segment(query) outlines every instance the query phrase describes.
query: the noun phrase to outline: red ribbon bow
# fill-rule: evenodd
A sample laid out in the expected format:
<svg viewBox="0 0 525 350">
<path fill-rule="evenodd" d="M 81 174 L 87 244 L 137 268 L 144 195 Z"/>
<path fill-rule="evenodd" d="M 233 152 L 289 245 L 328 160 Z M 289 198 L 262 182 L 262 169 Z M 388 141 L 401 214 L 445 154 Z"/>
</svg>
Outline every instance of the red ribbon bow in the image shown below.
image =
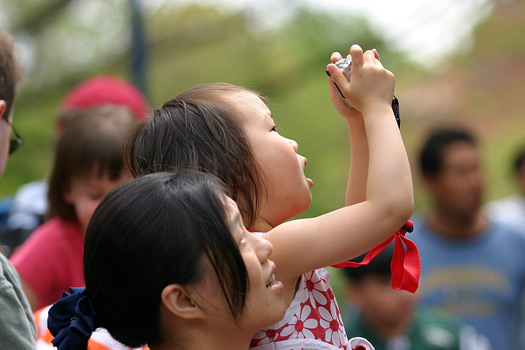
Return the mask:
<svg viewBox="0 0 525 350">
<path fill-rule="evenodd" d="M 394 254 L 391 263 L 391 272 L 392 270 L 391 284 L 392 288 L 400 290 L 406 290 L 413 293 L 417 290 L 421 271 L 420 255 L 417 247 L 415 243 L 409 239 L 405 237 L 405 233 L 413 231 L 413 222 L 408 220 L 403 227 L 392 236 L 382 243 L 368 252 L 361 262 L 346 261 L 332 266 L 336 268 L 355 267 L 366 265 L 373 259 L 395 238 Z"/>
</svg>

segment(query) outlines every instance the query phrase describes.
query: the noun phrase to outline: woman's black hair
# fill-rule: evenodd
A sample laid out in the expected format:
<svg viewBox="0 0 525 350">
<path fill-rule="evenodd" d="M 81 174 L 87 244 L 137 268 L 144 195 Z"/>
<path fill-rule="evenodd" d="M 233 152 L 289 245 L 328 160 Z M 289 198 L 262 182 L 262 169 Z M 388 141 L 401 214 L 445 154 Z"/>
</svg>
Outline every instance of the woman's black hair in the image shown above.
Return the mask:
<svg viewBox="0 0 525 350">
<path fill-rule="evenodd" d="M 85 240 L 84 271 L 86 286 L 86 295 L 90 297 L 96 311 L 95 326 L 106 328 L 115 339 L 130 347 L 137 347 L 158 342 L 161 338 L 160 311 L 162 289 L 171 284 L 185 285 L 197 282 L 204 276 L 206 269 L 203 257 L 208 259 L 218 280 L 234 321 L 244 310 L 249 282 L 245 265 L 237 245 L 226 224 L 225 197 L 228 193 L 220 181 L 210 175 L 188 171 L 176 174 L 160 173 L 142 176 L 120 186 L 109 193 L 96 210 L 88 227 Z"/>
<path fill-rule="evenodd" d="M 149 118 L 136 130 L 129 143 L 127 153 L 128 163 L 134 176 L 163 171 L 175 171 L 179 169 L 190 169 L 210 173 L 216 176 L 229 186 L 232 197 L 239 205 L 246 226 L 250 227 L 256 219 L 261 186 L 264 186 L 260 172 L 242 127 L 235 117 L 239 112 L 232 97 L 236 94 L 252 93 L 259 97 L 257 93 L 244 88 L 224 83 L 214 83 L 200 86 L 187 90 L 152 113 Z"/>
</svg>

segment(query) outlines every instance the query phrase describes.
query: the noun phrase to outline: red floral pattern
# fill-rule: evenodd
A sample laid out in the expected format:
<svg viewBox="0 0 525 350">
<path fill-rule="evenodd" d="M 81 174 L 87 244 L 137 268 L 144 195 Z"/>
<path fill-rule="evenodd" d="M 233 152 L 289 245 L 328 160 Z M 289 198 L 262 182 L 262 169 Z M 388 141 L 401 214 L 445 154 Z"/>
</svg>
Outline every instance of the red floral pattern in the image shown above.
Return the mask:
<svg viewBox="0 0 525 350">
<path fill-rule="evenodd" d="M 348 340 L 337 303 L 329 282 L 329 272 L 324 269 L 319 269 L 303 275 L 297 292 L 283 319 L 277 324 L 256 333 L 250 345 L 251 349 L 267 348 L 266 344 L 274 343 L 272 349 L 285 348 L 289 349 L 290 343 L 297 343 L 297 340 L 304 339 L 319 343 L 318 349 L 340 349 L 349 350 Z M 293 347 L 298 350 L 301 347 Z"/>
</svg>

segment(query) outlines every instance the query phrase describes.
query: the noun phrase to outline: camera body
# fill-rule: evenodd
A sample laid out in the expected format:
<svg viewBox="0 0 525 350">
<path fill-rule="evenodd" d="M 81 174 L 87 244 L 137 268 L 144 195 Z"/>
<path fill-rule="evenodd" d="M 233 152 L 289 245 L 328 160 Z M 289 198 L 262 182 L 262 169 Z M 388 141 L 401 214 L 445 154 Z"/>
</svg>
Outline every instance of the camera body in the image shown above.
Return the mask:
<svg viewBox="0 0 525 350">
<path fill-rule="evenodd" d="M 348 58 L 343 58 L 333 63 L 347 76 L 347 77 L 350 81 L 351 77 L 351 68 L 352 60 L 351 56 L 346 57 Z"/>
<path fill-rule="evenodd" d="M 352 59 L 350 55 L 337 61 L 333 62 L 350 81 L 351 79 L 351 69 Z M 399 101 L 394 94 L 391 106 L 395 117 L 399 128 L 400 126 L 400 120 L 399 105 Z M 333 79 L 332 80 L 333 84 L 334 84 L 345 103 L 348 107 L 352 107 L 350 102 L 343 94 Z M 326 72 L 329 77 L 331 76 L 327 68 Z"/>
<path fill-rule="evenodd" d="M 348 56 L 347 58 L 342 58 L 338 61 L 334 62 L 334 63 L 336 66 L 338 68 L 345 74 L 349 81 L 350 79 L 350 69 L 352 65 L 352 56 Z"/>
<path fill-rule="evenodd" d="M 335 65 L 340 69 L 342 73 L 346 75 L 346 76 L 350 81 L 351 77 L 351 65 L 352 61 L 351 56 L 346 57 L 348 58 L 343 58 L 333 63 Z M 343 94 L 333 79 L 331 79 L 345 103 L 348 107 L 352 107 L 351 103 L 348 100 Z M 327 68 L 325 71 L 329 77 L 330 76 L 331 76 Z"/>
</svg>

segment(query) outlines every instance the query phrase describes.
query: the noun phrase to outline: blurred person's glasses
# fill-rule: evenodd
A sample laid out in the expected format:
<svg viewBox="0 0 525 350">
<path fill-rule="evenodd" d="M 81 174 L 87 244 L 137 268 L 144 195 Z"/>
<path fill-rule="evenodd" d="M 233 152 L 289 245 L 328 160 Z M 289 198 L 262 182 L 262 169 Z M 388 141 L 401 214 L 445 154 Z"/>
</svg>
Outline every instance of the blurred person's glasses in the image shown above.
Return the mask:
<svg viewBox="0 0 525 350">
<path fill-rule="evenodd" d="M 2 119 L 10 126 L 15 138 L 10 140 L 9 155 L 10 155 L 16 151 L 20 145 L 22 145 L 24 142 L 22 138 L 17 132 L 12 123 L 5 117 Z"/>
</svg>

